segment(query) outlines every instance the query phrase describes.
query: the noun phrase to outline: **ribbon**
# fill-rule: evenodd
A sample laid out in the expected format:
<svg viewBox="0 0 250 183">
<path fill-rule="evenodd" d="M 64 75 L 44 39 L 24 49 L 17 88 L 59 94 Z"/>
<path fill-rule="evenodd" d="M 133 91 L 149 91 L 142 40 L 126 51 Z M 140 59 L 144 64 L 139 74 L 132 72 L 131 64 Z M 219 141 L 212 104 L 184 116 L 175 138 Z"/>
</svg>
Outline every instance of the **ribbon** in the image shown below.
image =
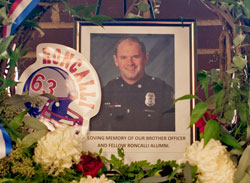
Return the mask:
<svg viewBox="0 0 250 183">
<path fill-rule="evenodd" d="M 10 137 L 7 131 L 0 125 L 0 159 L 6 156 L 10 153 L 12 149 L 12 145 Z"/>
<path fill-rule="evenodd" d="M 8 16 L 14 23 L 8 25 L 4 25 L 3 28 L 3 32 L 2 36 L 5 38 L 6 38 L 13 34 L 17 28 L 29 14 L 36 6 L 40 1 L 41 0 L 15 0 L 10 8 L 8 15 Z"/>
</svg>

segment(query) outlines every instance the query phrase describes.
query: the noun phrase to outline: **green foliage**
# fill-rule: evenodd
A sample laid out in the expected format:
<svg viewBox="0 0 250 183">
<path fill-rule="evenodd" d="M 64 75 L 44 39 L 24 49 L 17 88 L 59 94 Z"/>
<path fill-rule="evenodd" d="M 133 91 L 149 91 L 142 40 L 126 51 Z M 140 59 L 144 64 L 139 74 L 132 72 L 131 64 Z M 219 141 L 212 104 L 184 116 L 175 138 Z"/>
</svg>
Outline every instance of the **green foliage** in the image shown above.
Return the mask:
<svg viewBox="0 0 250 183">
<path fill-rule="evenodd" d="M 198 81 L 201 85 L 204 90 L 204 92 L 207 99 L 208 97 L 208 87 L 210 80 L 209 73 L 206 71 L 202 70 L 198 72 L 197 75 L 197 79 Z"/>
<path fill-rule="evenodd" d="M 136 5 L 135 3 L 135 8 L 139 9 L 138 10 L 138 11 L 145 12 L 149 10 L 150 6 L 146 3 L 143 1 L 139 1 Z"/>
<path fill-rule="evenodd" d="M 198 72 L 198 81 L 200 82 L 206 96 L 206 100 L 202 101 L 199 98 L 192 95 L 186 95 L 175 100 L 176 101 L 195 98 L 199 100 L 192 111 L 190 122 L 190 127 L 192 127 L 199 119 L 203 117 L 204 113 L 208 110 L 217 115 L 217 121 L 212 122 L 206 121 L 207 124 L 205 130 L 204 136 L 205 140 L 205 144 L 212 138 L 218 139 L 220 135 L 224 137 L 222 138 L 226 144 L 234 148 L 241 149 L 237 146 L 235 141 L 230 143 L 229 136 L 228 136 L 224 136 L 219 127 L 222 123 L 229 128 L 232 133 L 232 140 L 240 136 L 242 140 L 246 140 L 247 133 L 246 129 L 247 125 L 245 125 L 249 120 L 249 107 L 248 103 L 249 95 L 249 85 L 245 78 L 246 64 L 246 60 L 239 56 L 236 56 L 233 61 L 232 66 L 235 70 L 233 72 L 235 76 L 231 78 L 225 75 L 227 78 L 227 82 L 221 82 L 220 78 L 215 70 L 207 71 L 202 71 Z M 208 96 L 208 90 L 212 90 L 212 95 Z M 231 133 L 227 129 L 223 128 L 228 135 Z M 237 125 L 233 125 L 234 120 L 238 121 Z M 211 129 L 209 126 L 212 124 Z"/>
<path fill-rule="evenodd" d="M 185 164 L 184 171 L 184 175 L 185 181 L 186 183 L 190 183 L 195 182 L 196 178 L 197 167 L 195 166 L 191 166 L 187 161 Z"/>
<path fill-rule="evenodd" d="M 235 183 L 244 183 L 246 179 L 247 180 L 249 181 L 250 180 L 246 178 L 249 177 L 250 173 L 249 171 L 250 165 L 250 146 L 248 146 L 243 153 L 240 159 L 239 164 L 237 170 L 235 174 Z"/>
<path fill-rule="evenodd" d="M 27 114 L 27 110 L 26 110 L 22 112 L 17 115 L 9 122 L 9 126 L 13 129 L 16 130 L 20 127 L 25 114 Z"/>
<path fill-rule="evenodd" d="M 3 7 L 7 7 L 10 3 L 9 1 L 4 0 L 0 0 L 0 5 L 5 6 Z"/>
<path fill-rule="evenodd" d="M 220 140 L 224 143 L 227 144 L 227 145 L 239 150 L 242 151 L 242 148 L 238 141 L 231 135 L 229 134 L 224 134 L 226 135 L 222 135 Z"/>
<path fill-rule="evenodd" d="M 65 172 L 63 172 L 56 176 L 48 175 L 48 172 L 44 170 L 41 166 L 35 163 L 33 159 L 33 153 L 35 145 L 28 147 L 23 147 L 20 142 L 17 147 L 11 152 L 9 156 L 5 157 L 2 159 L 0 159 L 0 178 L 1 176 L 0 182 L 11 183 L 17 183 L 15 182 L 22 183 L 33 182 L 40 183 L 49 182 L 53 183 L 70 182 L 73 180 L 79 181 L 81 177 L 84 177 L 82 175 L 76 172 L 74 168 L 70 169 L 66 169 Z M 4 177 L 6 178 L 1 178 Z"/>
<path fill-rule="evenodd" d="M 193 99 L 193 98 L 198 100 L 201 101 L 201 100 L 198 96 L 194 95 L 188 95 L 190 94 L 186 95 L 185 95 L 179 98 L 175 99 L 174 103 L 176 103 L 178 101 L 182 100 Z"/>
<path fill-rule="evenodd" d="M 144 18 L 139 15 L 137 15 L 133 13 L 128 13 L 127 18 L 136 19 L 141 19 Z"/>
<path fill-rule="evenodd" d="M 208 107 L 206 103 L 202 102 L 199 102 L 192 111 L 191 116 L 190 127 L 191 127 L 203 116 L 206 111 Z"/>
<path fill-rule="evenodd" d="M 92 12 L 96 9 L 96 5 L 85 6 L 81 5 L 80 6 L 72 7 L 64 0 L 61 1 L 64 3 L 66 9 L 72 17 L 76 18 L 83 19 L 94 24 L 99 25 L 101 26 L 104 22 L 113 20 L 113 19 L 107 16 L 103 15 L 91 15 Z"/>
<path fill-rule="evenodd" d="M 0 77 L 0 79 L 1 85 L 0 90 L 4 90 L 9 87 L 12 86 L 16 85 L 18 83 L 16 82 L 11 79 L 4 79 Z"/>
<path fill-rule="evenodd" d="M 200 138 L 204 138 L 204 146 L 208 143 L 211 138 L 220 140 L 223 144 L 228 146 L 227 148 L 230 152 L 233 158 L 238 165 L 237 171 L 235 175 L 235 182 L 238 183 L 249 182 L 250 175 L 249 152 L 250 135 L 249 100 L 249 55 L 250 41 L 249 37 L 250 27 L 250 0 L 201 0 L 207 7 L 218 15 L 222 24 L 223 34 L 229 37 L 218 43 L 225 49 L 220 49 L 221 54 L 220 61 L 220 67 L 222 70 L 199 71 L 197 75 L 197 79 L 204 92 L 205 98 L 203 101 L 197 101 L 196 105 L 192 112 L 190 126 L 196 125 L 200 127 L 202 125 L 201 121 L 205 123 L 205 129 L 204 133 L 200 133 Z M 210 113 L 214 115 L 212 120 L 206 116 Z M 182 99 L 189 99 L 186 96 Z M 189 176 L 187 180 L 191 180 Z"/>
<path fill-rule="evenodd" d="M 221 127 L 218 123 L 217 121 L 213 120 L 209 120 L 206 125 L 205 127 L 204 136 L 204 146 L 206 146 L 206 145 L 212 138 L 216 140 L 219 138 L 219 134 L 220 134 Z"/>
<path fill-rule="evenodd" d="M 118 148 L 118 157 L 112 153 L 110 159 L 104 158 L 106 157 L 101 156 L 104 162 L 104 164 L 110 166 L 102 173 L 113 173 L 114 176 L 108 177 L 116 182 L 120 182 L 149 183 L 167 181 L 174 181 L 177 183 L 184 182 L 184 175 L 193 181 L 197 179 L 197 167 L 185 164 L 177 164 L 175 160 L 169 161 L 164 161 L 159 159 L 155 164 L 150 163 L 146 160 L 134 161 L 129 164 L 124 163 L 125 156 L 123 148 Z"/>
<path fill-rule="evenodd" d="M 250 0 L 244 0 L 242 4 L 242 7 L 245 15 L 249 20 L 250 18 Z"/>
<path fill-rule="evenodd" d="M 133 4 L 133 8 L 136 10 L 137 14 L 130 12 L 128 12 L 126 18 L 138 19 L 142 19 L 144 18 L 141 14 L 145 13 L 145 12 L 149 11 L 150 7 L 150 5 L 144 1 L 143 0 L 139 0 L 137 3 Z M 155 0 L 153 4 L 152 5 L 153 7 L 152 8 L 155 14 L 159 14 L 160 13 L 159 9 L 161 2 L 161 0 Z"/>
<path fill-rule="evenodd" d="M 4 39 L 1 38 L 0 41 L 0 59 L 5 59 L 9 58 L 9 54 L 8 54 L 7 50 L 10 45 L 11 41 L 13 40 L 14 36 L 9 36 L 8 38 Z"/>
</svg>

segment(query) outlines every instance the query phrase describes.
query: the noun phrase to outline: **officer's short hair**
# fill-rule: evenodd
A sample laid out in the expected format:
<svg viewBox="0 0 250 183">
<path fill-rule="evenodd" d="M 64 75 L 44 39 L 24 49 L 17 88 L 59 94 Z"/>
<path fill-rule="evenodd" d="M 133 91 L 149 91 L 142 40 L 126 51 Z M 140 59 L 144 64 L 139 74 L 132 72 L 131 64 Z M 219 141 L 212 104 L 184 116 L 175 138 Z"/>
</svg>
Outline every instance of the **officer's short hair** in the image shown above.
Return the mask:
<svg viewBox="0 0 250 183">
<path fill-rule="evenodd" d="M 127 40 L 138 43 L 140 45 L 142 53 L 145 55 L 146 53 L 146 48 L 143 42 L 138 39 L 137 37 L 131 36 L 130 37 L 126 37 L 122 38 L 116 43 L 115 50 L 115 55 L 117 55 L 117 49 L 120 43 L 126 40 Z"/>
</svg>

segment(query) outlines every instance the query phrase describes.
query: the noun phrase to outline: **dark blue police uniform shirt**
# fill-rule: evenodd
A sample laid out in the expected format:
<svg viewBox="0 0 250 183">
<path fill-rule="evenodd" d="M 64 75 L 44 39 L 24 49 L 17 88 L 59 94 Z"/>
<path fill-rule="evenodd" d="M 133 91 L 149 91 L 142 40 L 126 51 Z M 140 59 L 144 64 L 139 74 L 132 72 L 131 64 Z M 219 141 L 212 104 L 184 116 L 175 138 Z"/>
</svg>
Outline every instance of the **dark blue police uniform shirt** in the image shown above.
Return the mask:
<svg viewBox="0 0 250 183">
<path fill-rule="evenodd" d="M 102 105 L 98 115 L 91 119 L 90 124 L 90 130 L 93 131 L 175 131 L 175 117 L 173 99 L 174 101 L 174 92 L 173 88 L 168 85 L 163 81 L 157 78 L 145 75 L 142 79 L 131 85 L 128 84 L 120 77 L 110 81 L 103 89 Z"/>
</svg>

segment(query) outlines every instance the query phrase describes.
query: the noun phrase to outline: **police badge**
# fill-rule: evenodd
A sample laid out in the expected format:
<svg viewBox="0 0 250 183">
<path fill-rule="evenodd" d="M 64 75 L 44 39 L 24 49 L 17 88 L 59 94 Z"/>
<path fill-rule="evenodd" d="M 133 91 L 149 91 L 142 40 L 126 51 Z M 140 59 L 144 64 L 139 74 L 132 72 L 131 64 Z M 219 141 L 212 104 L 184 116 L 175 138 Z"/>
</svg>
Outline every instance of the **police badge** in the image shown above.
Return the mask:
<svg viewBox="0 0 250 183">
<path fill-rule="evenodd" d="M 155 105 L 155 93 L 151 92 L 147 92 L 145 96 L 145 102 L 146 106 L 151 107 Z"/>
</svg>

